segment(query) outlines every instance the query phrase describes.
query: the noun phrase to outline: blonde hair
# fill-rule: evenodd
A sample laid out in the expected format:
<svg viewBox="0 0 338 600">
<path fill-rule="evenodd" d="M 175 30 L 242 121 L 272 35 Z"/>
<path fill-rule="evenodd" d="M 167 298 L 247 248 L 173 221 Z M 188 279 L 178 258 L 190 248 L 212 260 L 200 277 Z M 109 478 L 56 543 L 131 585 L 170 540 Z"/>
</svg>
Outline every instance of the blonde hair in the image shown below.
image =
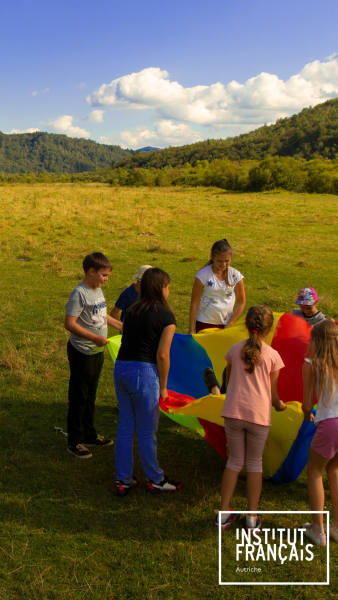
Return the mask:
<svg viewBox="0 0 338 600">
<path fill-rule="evenodd" d="M 261 364 L 261 354 L 262 344 L 259 335 L 265 335 L 272 327 L 274 319 L 271 309 L 263 305 L 249 307 L 245 320 L 245 324 L 249 334 L 249 338 L 244 346 L 242 350 L 241 357 L 247 367 L 245 370 L 250 374 L 254 372 L 256 365 Z"/>
<path fill-rule="evenodd" d="M 311 343 L 312 357 L 310 373 L 310 379 L 311 389 L 316 392 L 319 399 L 324 393 L 328 383 L 329 396 L 329 400 L 332 398 L 334 390 L 334 381 L 338 387 L 338 328 L 337 324 L 329 320 L 323 320 L 313 327 L 311 333 Z"/>
</svg>

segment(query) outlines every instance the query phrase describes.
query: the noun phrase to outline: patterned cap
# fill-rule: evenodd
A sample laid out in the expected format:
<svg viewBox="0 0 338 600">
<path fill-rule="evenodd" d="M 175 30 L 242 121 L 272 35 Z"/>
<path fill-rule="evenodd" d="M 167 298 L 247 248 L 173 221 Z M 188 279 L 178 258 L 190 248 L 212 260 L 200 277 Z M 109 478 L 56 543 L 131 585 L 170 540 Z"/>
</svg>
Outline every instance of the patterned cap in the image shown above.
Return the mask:
<svg viewBox="0 0 338 600">
<path fill-rule="evenodd" d="M 148 268 L 153 268 L 152 266 L 148 265 L 142 265 L 144 266 L 140 266 L 137 272 L 137 274 L 132 277 L 138 281 L 142 281 L 141 280 L 146 270 L 150 269 Z"/>
<path fill-rule="evenodd" d="M 310 305 L 308 306 L 315 304 L 318 300 L 318 296 L 315 289 L 311 287 L 307 287 L 305 288 L 304 288 L 299 291 L 297 299 L 295 303 L 297 305 Z"/>
</svg>

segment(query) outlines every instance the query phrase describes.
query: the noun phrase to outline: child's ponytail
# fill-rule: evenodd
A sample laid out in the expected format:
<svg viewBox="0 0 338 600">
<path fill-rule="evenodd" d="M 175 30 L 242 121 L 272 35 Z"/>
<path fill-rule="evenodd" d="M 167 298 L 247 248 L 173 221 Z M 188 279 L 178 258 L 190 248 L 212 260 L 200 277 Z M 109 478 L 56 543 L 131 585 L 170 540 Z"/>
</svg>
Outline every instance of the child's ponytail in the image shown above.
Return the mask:
<svg viewBox="0 0 338 600">
<path fill-rule="evenodd" d="M 263 335 L 273 326 L 273 316 L 272 312 L 267 306 L 262 305 L 260 306 L 256 306 L 250 307 L 246 316 L 245 323 L 249 333 L 249 338 L 243 348 L 241 356 L 247 367 L 245 370 L 250 374 L 254 372 L 256 365 L 260 364 L 261 360 L 260 356 L 261 354 L 262 344 L 259 336 Z"/>
</svg>

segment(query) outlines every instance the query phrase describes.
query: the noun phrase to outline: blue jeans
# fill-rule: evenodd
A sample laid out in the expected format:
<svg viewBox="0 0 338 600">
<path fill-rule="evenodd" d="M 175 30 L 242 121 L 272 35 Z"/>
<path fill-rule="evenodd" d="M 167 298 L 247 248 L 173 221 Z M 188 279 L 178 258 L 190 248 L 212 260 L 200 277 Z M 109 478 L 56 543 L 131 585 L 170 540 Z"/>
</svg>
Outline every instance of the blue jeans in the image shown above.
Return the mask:
<svg viewBox="0 0 338 600">
<path fill-rule="evenodd" d="M 149 363 L 117 360 L 114 369 L 114 384 L 119 407 L 119 420 L 115 451 L 116 479 L 128 484 L 131 480 L 133 473 L 133 440 L 137 431 L 139 458 L 147 479 L 159 483 L 163 478 L 163 472 L 159 467 L 156 454 L 157 444 L 156 435 L 159 418 L 159 379 L 156 365 Z"/>
</svg>

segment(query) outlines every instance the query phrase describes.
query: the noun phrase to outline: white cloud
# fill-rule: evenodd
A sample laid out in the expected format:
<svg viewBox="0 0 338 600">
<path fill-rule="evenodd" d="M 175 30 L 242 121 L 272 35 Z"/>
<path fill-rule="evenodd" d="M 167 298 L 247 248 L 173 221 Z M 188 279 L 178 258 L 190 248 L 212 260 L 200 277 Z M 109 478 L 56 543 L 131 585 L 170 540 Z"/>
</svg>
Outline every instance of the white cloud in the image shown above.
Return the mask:
<svg viewBox="0 0 338 600">
<path fill-rule="evenodd" d="M 73 117 L 68 115 L 59 116 L 59 117 L 53 121 L 47 123 L 49 129 L 56 133 L 64 134 L 70 137 L 76 137 L 85 138 L 90 137 L 90 133 L 83 128 L 77 127 L 72 125 Z"/>
<path fill-rule="evenodd" d="M 97 122 L 95 123 L 103 122 L 103 114 L 107 111 L 101 110 L 94 110 L 88 115 L 87 119 L 92 122 Z"/>
<path fill-rule="evenodd" d="M 50 88 L 48 87 L 44 89 L 39 91 L 34 91 L 30 94 L 33 96 L 36 96 L 42 94 L 47 93 L 51 90 L 48 89 Z"/>
<path fill-rule="evenodd" d="M 270 123 L 281 117 L 285 117 L 310 105 L 315 105 L 328 99 L 338 97 L 338 55 L 331 55 L 325 62 L 315 61 L 306 65 L 300 72 L 284 82 L 275 75 L 267 73 L 262 73 L 250 79 L 243 84 L 233 81 L 225 85 L 219 82 L 208 86 L 197 86 L 190 88 L 185 88 L 177 82 L 170 81 L 168 73 L 158 68 L 148 68 L 136 73 L 126 75 L 114 80 L 109 84 L 104 84 L 90 96 L 86 98 L 89 105 L 95 107 L 107 107 L 114 110 L 129 111 L 154 110 L 156 118 L 163 122 L 180 121 L 202 125 L 239 126 L 245 124 L 252 128 L 265 122 Z M 137 129 L 133 132 L 123 132 L 128 138 L 128 133 L 139 140 L 141 135 L 152 139 L 157 130 Z"/>
<path fill-rule="evenodd" d="M 9 133 L 11 134 L 15 134 L 30 133 L 38 132 L 41 131 L 37 128 L 36 128 L 32 127 L 34 128 L 29 128 L 25 130 L 12 129 Z"/>
<path fill-rule="evenodd" d="M 164 147 L 170 145 L 180 145 L 199 141 L 203 138 L 200 133 L 193 130 L 191 126 L 184 124 L 175 124 L 170 120 L 163 120 L 156 123 L 152 129 L 140 126 L 132 130 L 126 130 L 120 133 L 115 143 L 119 143 L 123 147 L 138 149 L 137 148 L 149 145 L 154 145 L 157 147 Z"/>
<path fill-rule="evenodd" d="M 105 144 L 109 144 L 113 143 L 108 137 L 104 136 L 100 136 L 97 141 L 99 142 L 97 143 Z"/>
</svg>

